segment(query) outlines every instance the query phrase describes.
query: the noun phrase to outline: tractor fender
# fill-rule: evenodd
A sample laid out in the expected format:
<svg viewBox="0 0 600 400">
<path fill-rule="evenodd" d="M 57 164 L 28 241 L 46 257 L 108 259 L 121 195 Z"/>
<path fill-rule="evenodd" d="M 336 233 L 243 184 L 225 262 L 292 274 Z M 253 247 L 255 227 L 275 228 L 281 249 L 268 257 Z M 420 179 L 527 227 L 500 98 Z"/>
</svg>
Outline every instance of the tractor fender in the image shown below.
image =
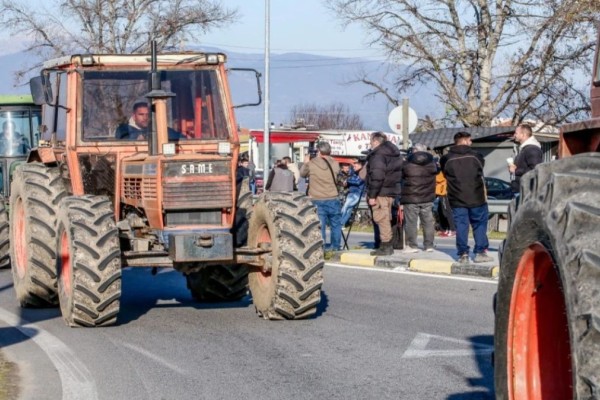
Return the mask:
<svg viewBox="0 0 600 400">
<path fill-rule="evenodd" d="M 32 149 L 31 150 L 27 158 L 27 163 L 35 162 L 39 162 L 47 165 L 52 164 L 56 164 L 58 160 L 57 159 L 55 154 L 53 148 L 49 147 L 40 147 Z"/>
</svg>

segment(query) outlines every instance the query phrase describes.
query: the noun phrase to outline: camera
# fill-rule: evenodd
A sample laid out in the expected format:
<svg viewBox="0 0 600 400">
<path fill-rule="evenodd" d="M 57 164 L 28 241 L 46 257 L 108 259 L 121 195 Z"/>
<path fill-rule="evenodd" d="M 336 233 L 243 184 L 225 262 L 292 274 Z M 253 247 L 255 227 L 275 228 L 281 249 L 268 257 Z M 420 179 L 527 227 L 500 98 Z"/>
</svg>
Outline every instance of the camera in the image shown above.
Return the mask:
<svg viewBox="0 0 600 400">
<path fill-rule="evenodd" d="M 318 154 L 318 150 L 313 148 L 308 150 L 309 157 L 311 160 L 315 158 Z"/>
</svg>

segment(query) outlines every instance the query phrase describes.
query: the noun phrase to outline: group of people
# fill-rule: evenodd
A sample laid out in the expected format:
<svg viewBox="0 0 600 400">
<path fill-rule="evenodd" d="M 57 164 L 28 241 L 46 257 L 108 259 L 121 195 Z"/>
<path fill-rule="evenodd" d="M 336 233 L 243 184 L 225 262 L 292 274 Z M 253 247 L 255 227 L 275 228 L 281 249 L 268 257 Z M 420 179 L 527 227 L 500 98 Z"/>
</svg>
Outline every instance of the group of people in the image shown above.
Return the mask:
<svg viewBox="0 0 600 400">
<path fill-rule="evenodd" d="M 404 218 L 404 229 L 406 241 L 403 251 L 409 253 L 420 252 L 418 244 L 418 226 L 423 226 L 423 251 L 430 252 L 434 250 L 435 222 L 432 209 L 434 200 L 439 197 L 438 213 L 445 228 L 443 236 L 455 236 L 459 263 L 469 263 L 470 248 L 468 241 L 469 229 L 472 229 L 475 245 L 473 249 L 473 261 L 477 263 L 493 261 L 487 253 L 489 244 L 487 235 L 488 207 L 484 176 L 484 157 L 472 148 L 471 135 L 467 132 L 459 132 L 454 135 L 454 144 L 438 161 L 423 143 L 415 143 L 405 158 L 395 145 L 381 132 L 374 132 L 370 139 L 370 149 L 364 160 L 352 159 L 349 164 L 339 164 L 331 155 L 331 145 L 325 141 L 316 144 L 316 155 L 306 155 L 300 168 L 288 157 L 279 160 L 269 175 L 264 189 L 274 191 L 297 191 L 300 178 L 309 180 L 307 193 L 315 206 L 320 220 L 325 250 L 341 250 L 342 227 L 349 223 L 353 210 L 365 193 L 371 211 L 375 234 L 376 248 L 371 255 L 393 255 L 392 209 L 399 206 Z M 512 185 L 518 193 L 520 178 L 542 161 L 541 146 L 533 136 L 529 125 L 518 125 L 514 140 L 520 145 L 518 153 L 508 168 L 514 177 Z M 330 226 L 330 243 L 326 242 L 326 229 Z"/>
<path fill-rule="evenodd" d="M 410 253 L 419 252 L 417 236 L 419 221 L 423 229 L 423 250 L 430 253 L 434 247 L 435 225 L 432 208 L 436 196 L 440 198 L 439 213 L 445 217 L 447 227 L 446 236 L 456 236 L 457 255 L 459 263 L 469 263 L 470 248 L 468 242 L 469 228 L 473 233 L 475 245 L 473 249 L 473 260 L 476 264 L 494 260 L 487 254 L 488 247 L 487 226 L 489 217 L 484 175 L 484 157 L 472 148 L 471 135 L 467 132 L 458 132 L 454 137 L 454 144 L 438 162 L 423 143 L 415 143 L 405 159 L 397 147 L 381 132 L 374 132 L 370 139 L 370 150 L 364 163 L 355 159 L 351 169 L 340 174 L 340 166 L 331 156 L 331 148 L 327 142 L 319 143 L 317 147 L 318 153 L 316 158 L 306 157 L 300 172 L 301 176 L 310 177 L 309 195 L 316 207 L 322 226 L 322 235 L 325 240 L 325 226 L 331 227 L 331 242 L 324 249 L 339 250 L 342 225 L 347 223 L 352 209 L 360 199 L 361 193 L 365 190 L 379 244 L 371 255 L 393 255 L 392 209 L 398 200 L 403 213 L 406 244 L 403 251 Z M 523 124 L 517 127 L 514 139 L 520 145 L 513 163 L 509 164 L 509 170 L 514 177 L 512 186 L 518 194 L 520 178 L 542 161 L 541 146 L 533 136 L 530 126 Z M 341 186 L 348 191 L 344 194 L 347 201 L 342 209 L 339 198 Z M 345 175 L 344 183 L 340 185 L 339 175 Z"/>
</svg>

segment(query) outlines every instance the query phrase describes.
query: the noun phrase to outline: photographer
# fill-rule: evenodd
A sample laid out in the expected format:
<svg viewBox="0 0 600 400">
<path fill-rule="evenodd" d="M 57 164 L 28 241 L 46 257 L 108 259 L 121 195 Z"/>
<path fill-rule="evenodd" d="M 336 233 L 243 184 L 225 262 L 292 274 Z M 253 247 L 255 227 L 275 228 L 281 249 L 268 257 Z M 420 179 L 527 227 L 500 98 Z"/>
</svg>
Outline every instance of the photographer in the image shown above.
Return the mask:
<svg viewBox="0 0 600 400">
<path fill-rule="evenodd" d="M 336 181 L 336 177 L 340 169 L 339 164 L 330 156 L 331 152 L 331 147 L 329 143 L 320 141 L 317 145 L 317 154 L 313 159 L 309 154 L 305 155 L 304 162 L 300 170 L 300 177 L 309 177 L 310 181 L 309 185 L 308 194 L 316 208 L 321 224 L 321 231 L 324 243 L 326 243 L 326 226 L 329 224 L 331 231 L 331 241 L 330 246 L 325 246 L 325 250 L 339 251 L 341 240 L 341 208 Z"/>
</svg>

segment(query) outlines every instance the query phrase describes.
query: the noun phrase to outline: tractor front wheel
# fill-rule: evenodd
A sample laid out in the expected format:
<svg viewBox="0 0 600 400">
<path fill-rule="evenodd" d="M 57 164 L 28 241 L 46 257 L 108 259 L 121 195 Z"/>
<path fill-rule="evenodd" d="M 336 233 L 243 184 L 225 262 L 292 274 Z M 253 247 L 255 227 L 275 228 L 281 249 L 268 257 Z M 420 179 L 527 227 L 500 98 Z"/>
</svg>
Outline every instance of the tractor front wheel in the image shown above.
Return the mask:
<svg viewBox="0 0 600 400">
<path fill-rule="evenodd" d="M 323 284 L 322 271 L 324 264 L 320 224 L 316 211 L 309 198 L 296 192 L 290 193 L 264 192 L 254 206 L 249 227 L 249 247 L 270 248 L 271 252 L 264 256 L 266 266 L 262 269 L 252 269 L 249 274 L 249 286 L 258 315 L 266 319 L 300 319 L 307 318 L 315 314 L 321 298 L 321 288 Z"/>
<path fill-rule="evenodd" d="M 59 296 L 61 312 L 64 320 L 70 326 L 96 327 L 115 324 L 120 307 L 121 285 L 121 265 L 119 241 L 111 200 L 104 196 L 72 196 L 62 201 L 59 213 L 57 235 L 58 258 L 57 263 Z"/>
</svg>

